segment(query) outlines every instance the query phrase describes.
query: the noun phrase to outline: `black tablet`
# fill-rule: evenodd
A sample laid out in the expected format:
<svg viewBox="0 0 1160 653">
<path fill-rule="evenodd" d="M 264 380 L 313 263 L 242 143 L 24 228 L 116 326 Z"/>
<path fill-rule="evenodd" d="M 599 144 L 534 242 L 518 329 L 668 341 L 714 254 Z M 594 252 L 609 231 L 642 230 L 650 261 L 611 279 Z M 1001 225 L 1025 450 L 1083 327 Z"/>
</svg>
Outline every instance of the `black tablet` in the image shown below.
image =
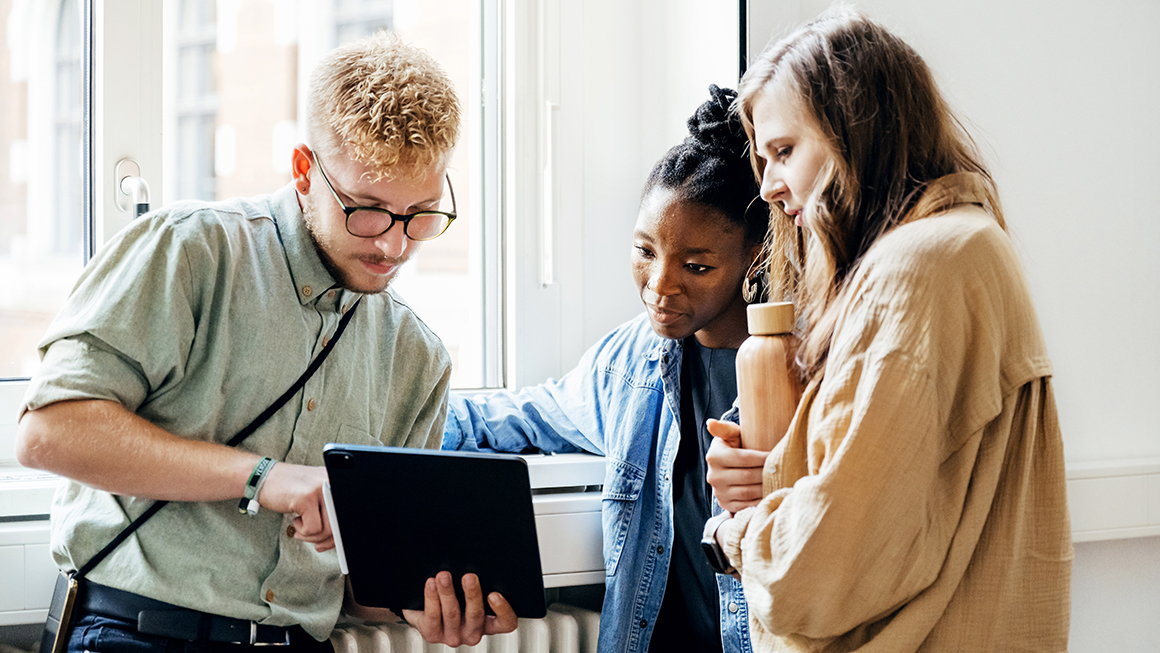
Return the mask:
<svg viewBox="0 0 1160 653">
<path fill-rule="evenodd" d="M 543 618 L 547 612 L 527 464 L 519 456 L 333 444 L 324 448 L 336 545 L 356 601 L 363 606 L 395 609 L 423 609 L 423 584 L 443 569 L 452 573 L 462 606 L 461 576 L 471 571 L 479 577 L 485 598 L 492 590 L 502 594 L 520 618 Z"/>
</svg>

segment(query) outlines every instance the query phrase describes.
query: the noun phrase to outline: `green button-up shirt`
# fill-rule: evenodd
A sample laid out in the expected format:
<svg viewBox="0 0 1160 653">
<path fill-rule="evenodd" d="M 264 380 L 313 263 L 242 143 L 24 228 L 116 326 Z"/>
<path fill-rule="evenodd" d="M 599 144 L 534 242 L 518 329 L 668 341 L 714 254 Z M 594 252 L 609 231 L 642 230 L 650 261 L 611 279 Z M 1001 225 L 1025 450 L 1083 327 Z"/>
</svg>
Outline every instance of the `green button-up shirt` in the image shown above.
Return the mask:
<svg viewBox="0 0 1160 653">
<path fill-rule="evenodd" d="M 64 399 L 113 399 L 172 434 L 225 443 L 292 385 L 334 334 L 341 317 L 360 296 L 338 286 L 321 261 L 304 223 L 292 185 L 272 195 L 216 203 L 182 202 L 139 219 L 112 240 L 87 267 L 41 344 L 42 366 L 31 385 L 21 413 Z M 275 625 L 299 624 L 319 640 L 330 634 L 342 604 L 343 582 L 334 550 L 322 554 L 290 535 L 291 517 L 264 510 L 253 518 L 239 514 L 236 500 L 211 503 L 170 503 L 88 575 L 92 581 L 197 610 Z M 450 372 L 449 356 L 437 337 L 391 292 L 365 296 L 333 352 L 300 393 L 240 445 L 242 449 L 294 464 L 322 465 L 322 448 L 328 442 L 438 448 L 445 418 Z M 153 502 L 148 499 L 117 496 L 68 481 L 56 495 L 52 510 L 52 552 L 61 569 L 77 569 Z"/>
</svg>

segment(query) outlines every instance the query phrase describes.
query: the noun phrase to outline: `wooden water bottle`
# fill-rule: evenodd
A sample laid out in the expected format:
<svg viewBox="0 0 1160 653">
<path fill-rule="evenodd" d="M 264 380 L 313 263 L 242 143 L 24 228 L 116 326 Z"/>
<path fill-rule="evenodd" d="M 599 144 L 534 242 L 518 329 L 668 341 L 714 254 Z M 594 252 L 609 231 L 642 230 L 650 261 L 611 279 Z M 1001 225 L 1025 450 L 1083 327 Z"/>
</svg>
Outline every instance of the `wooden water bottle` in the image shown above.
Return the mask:
<svg viewBox="0 0 1160 653">
<path fill-rule="evenodd" d="M 787 301 L 748 305 L 747 319 L 750 336 L 741 344 L 736 356 L 737 383 L 742 431 L 742 448 L 770 451 L 785 436 L 802 393 L 801 384 L 793 362 L 795 347 L 793 332 L 795 320 L 793 304 Z"/>
</svg>

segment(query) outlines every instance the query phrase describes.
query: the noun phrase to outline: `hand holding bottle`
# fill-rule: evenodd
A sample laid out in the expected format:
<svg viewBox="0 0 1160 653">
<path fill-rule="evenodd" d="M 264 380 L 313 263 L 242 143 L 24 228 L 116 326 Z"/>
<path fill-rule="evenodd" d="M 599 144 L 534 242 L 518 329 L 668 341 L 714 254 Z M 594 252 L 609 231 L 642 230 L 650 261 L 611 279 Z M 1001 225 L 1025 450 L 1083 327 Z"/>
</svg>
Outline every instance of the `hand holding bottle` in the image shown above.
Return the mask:
<svg viewBox="0 0 1160 653">
<path fill-rule="evenodd" d="M 706 454 L 707 480 L 713 488 L 715 497 L 722 508 L 732 514 L 757 503 L 763 497 L 762 469 L 769 452 L 757 450 L 741 448 L 741 428 L 733 423 L 711 419 L 707 421 L 708 431 L 714 437 Z"/>
</svg>

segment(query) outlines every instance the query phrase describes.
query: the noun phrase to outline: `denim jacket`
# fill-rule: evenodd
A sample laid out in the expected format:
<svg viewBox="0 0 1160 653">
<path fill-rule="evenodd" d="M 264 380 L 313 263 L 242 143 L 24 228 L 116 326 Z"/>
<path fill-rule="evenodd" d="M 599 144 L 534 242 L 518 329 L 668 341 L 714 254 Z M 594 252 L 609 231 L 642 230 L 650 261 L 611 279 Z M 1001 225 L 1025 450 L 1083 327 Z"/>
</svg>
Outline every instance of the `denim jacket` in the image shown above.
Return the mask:
<svg viewBox="0 0 1160 653">
<path fill-rule="evenodd" d="M 673 533 L 671 472 L 679 444 L 681 341 L 660 338 L 652 331 L 644 314 L 612 331 L 589 350 L 575 368 L 559 379 L 513 393 L 505 391 L 475 396 L 452 395 L 444 434 L 443 449 L 568 452 L 582 450 L 607 457 L 602 499 L 603 553 L 606 570 L 606 587 L 598 646 L 600 652 L 647 652 L 667 582 Z M 749 653 L 752 649 L 748 626 L 748 611 L 740 582 L 728 575 L 717 575 L 721 632 L 725 653 Z M 721 511 L 714 501 L 713 512 Z"/>
</svg>

